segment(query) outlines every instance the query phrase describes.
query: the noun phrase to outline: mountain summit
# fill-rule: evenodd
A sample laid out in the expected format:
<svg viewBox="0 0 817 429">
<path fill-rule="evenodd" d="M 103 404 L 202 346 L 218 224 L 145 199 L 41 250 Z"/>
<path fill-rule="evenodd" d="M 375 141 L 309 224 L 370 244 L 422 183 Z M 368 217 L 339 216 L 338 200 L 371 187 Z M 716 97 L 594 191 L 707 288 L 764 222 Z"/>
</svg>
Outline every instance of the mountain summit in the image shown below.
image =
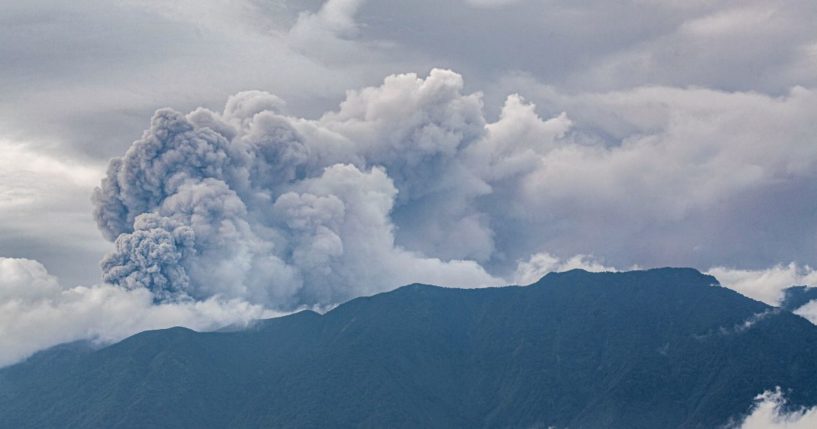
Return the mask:
<svg viewBox="0 0 817 429">
<path fill-rule="evenodd" d="M 719 286 L 715 279 L 691 269 L 664 269 L 618 273 L 591 273 L 579 270 L 550 274 L 531 286 L 478 289 L 454 289 L 415 284 L 371 297 L 354 299 L 322 315 L 307 311 L 263 321 L 244 331 L 200 333 L 180 328 L 141 333 L 100 350 L 81 344 L 64 345 L 38 354 L 20 364 L 0 370 L 0 427 L 166 428 L 289 427 L 441 427 L 714 428 L 746 415 L 758 393 L 780 386 L 793 406 L 817 404 L 817 327 L 786 310 L 771 307 Z"/>
</svg>

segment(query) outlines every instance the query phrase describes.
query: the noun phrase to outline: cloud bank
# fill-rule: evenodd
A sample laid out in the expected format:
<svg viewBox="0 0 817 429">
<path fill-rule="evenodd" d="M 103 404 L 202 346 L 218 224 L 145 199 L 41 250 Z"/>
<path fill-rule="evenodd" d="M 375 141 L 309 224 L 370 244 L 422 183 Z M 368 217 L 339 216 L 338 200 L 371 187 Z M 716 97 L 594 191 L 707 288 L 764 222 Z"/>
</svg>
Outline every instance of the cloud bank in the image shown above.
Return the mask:
<svg viewBox="0 0 817 429">
<path fill-rule="evenodd" d="M 91 340 L 103 343 L 116 341 L 142 331 L 180 325 L 199 330 L 210 330 L 233 324 L 244 325 L 256 319 L 273 317 L 279 314 L 244 301 L 214 297 L 200 301 L 186 301 L 155 305 L 150 291 L 146 289 L 127 290 L 111 285 L 65 288 L 38 262 L 30 259 L 0 258 L 0 367 L 16 362 L 39 350 L 58 344 L 78 340 Z"/>
<path fill-rule="evenodd" d="M 780 265 L 764 270 L 746 270 L 717 267 L 712 268 L 707 272 L 716 277 L 723 285 L 735 290 L 740 293 L 771 305 L 777 305 L 783 298 L 783 290 L 789 287 L 800 285 L 812 286 L 817 284 L 817 272 L 808 266 L 801 266 L 791 263 L 787 265 Z"/>
</svg>

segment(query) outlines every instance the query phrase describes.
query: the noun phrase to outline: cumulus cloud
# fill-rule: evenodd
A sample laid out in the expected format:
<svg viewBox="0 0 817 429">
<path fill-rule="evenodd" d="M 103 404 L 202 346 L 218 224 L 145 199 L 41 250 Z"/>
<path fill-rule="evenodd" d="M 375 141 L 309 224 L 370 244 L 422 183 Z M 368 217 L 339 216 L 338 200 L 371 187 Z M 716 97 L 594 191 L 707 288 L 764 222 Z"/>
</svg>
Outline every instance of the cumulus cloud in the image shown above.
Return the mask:
<svg viewBox="0 0 817 429">
<path fill-rule="evenodd" d="M 529 82 L 507 87 L 524 92 L 543 111 L 555 115 L 565 110 L 571 122 L 567 135 L 534 161 L 539 166 L 517 183 L 515 205 L 525 208 L 513 220 L 526 222 L 527 227 L 503 248 L 522 250 L 513 259 L 525 258 L 536 245 L 568 254 L 599 254 L 615 265 L 686 265 L 700 267 L 723 265 L 760 268 L 790 261 L 810 261 L 817 257 L 813 204 L 804 196 L 813 194 L 817 151 L 812 138 L 816 97 L 812 89 L 794 88 L 785 96 L 773 97 L 756 93 L 730 92 L 691 88 L 645 87 L 630 90 L 600 93 L 565 94 L 553 88 Z"/>
<path fill-rule="evenodd" d="M 742 423 L 733 427 L 743 429 L 773 429 L 777 428 L 802 429 L 817 427 L 817 407 L 809 409 L 804 409 L 791 411 L 785 409 L 786 401 L 779 387 L 777 390 L 765 392 L 755 398 L 756 403 L 750 415 L 746 417 Z"/>
<path fill-rule="evenodd" d="M 129 290 L 110 285 L 64 287 L 37 261 L 26 259 L 0 258 L 0 366 L 11 364 L 37 351 L 60 343 L 88 339 L 102 343 L 117 341 L 144 330 L 181 326 L 199 330 L 210 330 L 229 325 L 244 325 L 256 319 L 275 316 L 279 314 L 242 300 L 214 297 L 199 301 L 190 300 L 156 305 L 150 292 L 145 288 Z"/>
<path fill-rule="evenodd" d="M 808 286 L 817 285 L 817 272 L 809 266 L 800 266 L 794 263 L 786 265 L 778 265 L 768 269 L 756 270 L 745 270 L 722 267 L 709 268 L 708 273 L 716 277 L 722 285 L 747 296 L 774 306 L 778 305 L 783 297 L 783 290 L 789 287 L 799 285 L 804 285 Z"/>
</svg>

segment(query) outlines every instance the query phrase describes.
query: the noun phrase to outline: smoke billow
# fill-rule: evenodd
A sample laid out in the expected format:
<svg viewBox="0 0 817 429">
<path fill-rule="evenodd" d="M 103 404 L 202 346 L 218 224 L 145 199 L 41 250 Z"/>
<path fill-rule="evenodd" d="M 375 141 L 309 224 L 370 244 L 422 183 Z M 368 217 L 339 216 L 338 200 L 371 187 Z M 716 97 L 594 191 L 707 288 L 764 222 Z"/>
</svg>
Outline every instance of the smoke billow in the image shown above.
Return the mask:
<svg viewBox="0 0 817 429">
<path fill-rule="evenodd" d="M 414 281 L 473 287 L 503 283 L 476 262 L 489 260 L 495 251 L 490 217 L 477 206 L 480 198 L 492 192 L 494 186 L 532 168 L 525 154 L 536 149 L 524 144 L 508 147 L 506 134 L 533 133 L 539 147 L 560 136 L 570 124 L 564 116 L 543 122 L 517 97 L 512 97 L 502 115 L 516 115 L 533 122 L 534 129 L 516 119 L 511 126 L 485 123 L 480 94 L 462 94 L 462 77 L 450 71 L 433 70 L 425 80 L 411 74 L 388 77 L 382 86 L 349 93 L 339 109 L 315 120 L 287 116 L 283 100 L 261 91 L 244 92 L 230 98 L 222 114 L 200 108 L 186 115 L 167 109 L 157 111 L 147 132 L 120 158 L 111 160 L 106 177 L 94 195 L 96 221 L 105 237 L 115 242 L 115 250 L 102 260 L 104 280 L 130 289 L 148 288 L 157 301 L 218 296 L 244 299 L 276 308 L 335 303 L 362 294 L 373 293 Z"/>
<path fill-rule="evenodd" d="M 102 232 L 116 247 L 103 261 L 104 280 L 130 289 L 148 288 L 158 302 L 213 297 L 238 298 L 282 310 L 304 305 L 328 305 L 413 282 L 473 287 L 527 280 L 574 255 L 585 255 L 572 263 L 592 268 L 660 265 L 729 266 L 740 260 L 751 266 L 764 266 L 799 252 L 809 256 L 813 246 L 783 231 L 790 223 L 811 231 L 812 207 L 807 201 L 788 205 L 784 216 L 770 204 L 782 192 L 801 196 L 813 192 L 817 151 L 802 137 L 812 125 L 817 93 L 801 88 L 780 99 L 752 94 L 658 88 L 576 97 L 550 95 L 550 100 L 575 112 L 577 125 L 563 113 L 545 121 L 520 95 L 509 95 L 496 121 L 486 120 L 480 93 L 464 94 L 462 76 L 450 71 L 434 70 L 424 79 L 412 74 L 387 76 L 382 85 L 349 92 L 339 108 L 313 120 L 289 115 L 281 98 L 256 90 L 231 96 L 221 114 L 200 108 L 186 115 L 167 109 L 156 112 L 149 128 L 122 157 L 111 161 L 106 178 L 94 194 L 95 217 Z M 738 270 L 714 268 L 723 282 L 771 303 L 790 276 L 776 276 L 775 287 L 753 287 Z M 599 128 L 616 138 L 611 142 L 599 136 Z M 749 277 L 765 277 L 764 271 L 749 270 Z M 754 228 L 759 222 L 770 226 L 768 231 Z M 754 243 L 776 241 L 761 249 Z"/>
</svg>

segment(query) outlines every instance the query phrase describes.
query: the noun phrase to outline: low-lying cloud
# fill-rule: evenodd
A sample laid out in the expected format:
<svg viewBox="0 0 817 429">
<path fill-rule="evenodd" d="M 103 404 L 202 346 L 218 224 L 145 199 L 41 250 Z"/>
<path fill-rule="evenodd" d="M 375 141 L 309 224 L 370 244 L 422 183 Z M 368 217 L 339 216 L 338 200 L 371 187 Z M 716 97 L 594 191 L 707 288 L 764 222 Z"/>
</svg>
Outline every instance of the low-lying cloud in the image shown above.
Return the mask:
<svg viewBox="0 0 817 429">
<path fill-rule="evenodd" d="M 0 258 L 0 367 L 16 362 L 37 351 L 57 344 L 79 340 L 90 340 L 106 343 L 119 340 L 144 330 L 163 328 L 180 325 L 199 330 L 210 330 L 229 325 L 245 325 L 256 319 L 275 316 L 280 314 L 245 301 L 215 297 L 200 301 L 189 300 L 155 305 L 150 291 L 144 288 L 129 290 L 110 285 L 63 287 L 39 262 L 27 259 Z"/>
<path fill-rule="evenodd" d="M 743 294 L 771 305 L 777 305 L 783 298 L 784 289 L 792 286 L 803 285 L 809 286 L 817 284 L 817 272 L 809 266 L 801 266 L 791 263 L 787 265 L 778 265 L 768 269 L 760 270 L 751 270 L 733 269 L 722 267 L 710 268 L 709 273 L 717 278 L 722 284 Z"/>
<path fill-rule="evenodd" d="M 783 394 L 779 388 L 774 391 L 768 391 L 756 397 L 756 402 L 752 411 L 741 424 L 733 426 L 736 428 L 743 429 L 774 429 L 778 428 L 795 429 L 808 429 L 817 427 L 817 407 L 809 409 L 803 409 L 791 411 L 785 409 L 786 401 Z"/>
</svg>

